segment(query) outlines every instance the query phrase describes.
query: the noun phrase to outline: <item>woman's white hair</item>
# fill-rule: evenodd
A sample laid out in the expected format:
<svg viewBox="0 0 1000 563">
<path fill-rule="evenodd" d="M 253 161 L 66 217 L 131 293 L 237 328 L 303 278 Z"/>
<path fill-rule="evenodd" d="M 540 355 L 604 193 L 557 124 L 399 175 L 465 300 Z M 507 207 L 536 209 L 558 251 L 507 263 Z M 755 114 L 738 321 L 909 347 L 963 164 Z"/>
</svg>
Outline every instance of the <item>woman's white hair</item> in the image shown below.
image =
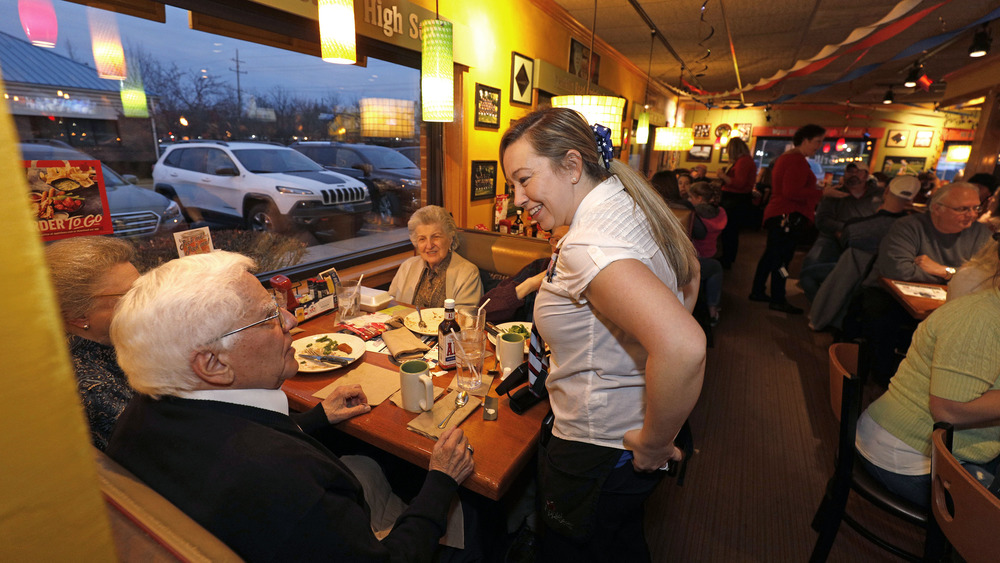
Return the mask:
<svg viewBox="0 0 1000 563">
<path fill-rule="evenodd" d="M 190 366 L 192 355 L 200 349 L 227 349 L 238 335 L 219 340 L 219 335 L 231 330 L 248 314 L 249 302 L 237 289 L 244 272 L 251 271 L 257 264 L 250 258 L 233 252 L 218 251 L 173 260 L 141 276 L 118 304 L 109 333 L 117 353 L 118 362 L 135 391 L 155 397 L 175 395 L 194 388 L 199 379 Z"/>
<path fill-rule="evenodd" d="M 459 245 L 458 235 L 456 223 L 450 213 L 442 207 L 434 205 L 428 205 L 415 211 L 408 222 L 409 237 L 412 243 L 416 246 L 415 231 L 418 226 L 425 225 L 437 225 L 441 227 L 445 234 L 451 241 L 449 249 L 453 251 L 457 249 Z"/>
</svg>

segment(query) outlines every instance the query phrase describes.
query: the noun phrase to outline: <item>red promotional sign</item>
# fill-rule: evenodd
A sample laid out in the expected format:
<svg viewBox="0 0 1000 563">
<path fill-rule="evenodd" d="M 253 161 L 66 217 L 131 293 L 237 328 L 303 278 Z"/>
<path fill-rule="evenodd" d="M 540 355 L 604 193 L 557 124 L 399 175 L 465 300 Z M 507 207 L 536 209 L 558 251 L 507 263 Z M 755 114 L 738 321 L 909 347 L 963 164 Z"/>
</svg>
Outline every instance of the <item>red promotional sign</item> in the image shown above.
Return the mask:
<svg viewBox="0 0 1000 563">
<path fill-rule="evenodd" d="M 29 188 L 30 206 L 36 217 L 39 231 L 46 241 L 82 235 L 105 235 L 113 232 L 104 180 L 100 162 L 96 160 L 63 161 L 24 161 Z"/>
</svg>

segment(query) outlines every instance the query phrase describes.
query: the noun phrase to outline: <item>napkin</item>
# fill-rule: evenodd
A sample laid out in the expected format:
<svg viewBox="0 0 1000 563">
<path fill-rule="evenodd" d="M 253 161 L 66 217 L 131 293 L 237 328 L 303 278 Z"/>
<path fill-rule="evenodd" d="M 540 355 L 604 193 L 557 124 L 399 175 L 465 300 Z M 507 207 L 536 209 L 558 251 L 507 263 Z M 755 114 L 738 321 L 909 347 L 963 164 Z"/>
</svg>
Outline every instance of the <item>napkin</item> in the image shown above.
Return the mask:
<svg viewBox="0 0 1000 563">
<path fill-rule="evenodd" d="M 412 431 L 432 439 L 436 440 L 449 428 L 457 426 L 475 410 L 481 403 L 480 399 L 470 395 L 468 403 L 457 411 L 451 418 L 446 428 L 438 428 L 438 424 L 455 408 L 455 402 L 456 392 L 452 392 L 435 403 L 431 411 L 421 413 L 408 423 L 407 428 Z"/>
<path fill-rule="evenodd" d="M 398 390 L 390 396 L 389 399 L 393 404 L 400 408 L 403 408 L 403 403 L 401 394 L 401 390 Z M 446 389 L 439 387 L 433 386 L 433 398 L 435 402 L 446 390 Z"/>
<path fill-rule="evenodd" d="M 416 359 L 422 357 L 429 347 L 420 340 L 406 327 L 384 332 L 382 336 L 383 341 L 387 347 L 391 356 L 397 360 Z"/>
<path fill-rule="evenodd" d="M 401 388 L 398 372 L 369 364 L 361 362 L 357 367 L 344 374 L 335 381 L 313 394 L 315 398 L 324 399 L 329 396 L 336 387 L 355 384 L 360 384 L 369 404 L 373 407 L 379 404 Z"/>
<path fill-rule="evenodd" d="M 475 391 L 469 391 L 470 395 L 481 397 L 485 397 L 490 389 L 495 376 L 490 374 L 484 370 L 482 377 L 482 383 Z M 457 382 L 457 375 L 452 381 L 448 388 L 449 391 L 454 391 L 458 389 Z"/>
</svg>

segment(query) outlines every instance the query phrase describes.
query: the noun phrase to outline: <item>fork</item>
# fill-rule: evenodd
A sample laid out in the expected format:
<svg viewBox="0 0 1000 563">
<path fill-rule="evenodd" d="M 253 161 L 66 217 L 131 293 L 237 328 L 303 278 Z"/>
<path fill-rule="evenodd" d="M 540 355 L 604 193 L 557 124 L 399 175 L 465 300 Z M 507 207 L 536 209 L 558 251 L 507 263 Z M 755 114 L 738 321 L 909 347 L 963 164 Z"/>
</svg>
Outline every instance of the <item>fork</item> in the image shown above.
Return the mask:
<svg viewBox="0 0 1000 563">
<path fill-rule="evenodd" d="M 426 329 L 427 325 L 423 319 L 422 320 L 422 315 L 420 306 L 416 306 L 416 308 L 419 320 L 418 326 L 422 329 Z"/>
</svg>

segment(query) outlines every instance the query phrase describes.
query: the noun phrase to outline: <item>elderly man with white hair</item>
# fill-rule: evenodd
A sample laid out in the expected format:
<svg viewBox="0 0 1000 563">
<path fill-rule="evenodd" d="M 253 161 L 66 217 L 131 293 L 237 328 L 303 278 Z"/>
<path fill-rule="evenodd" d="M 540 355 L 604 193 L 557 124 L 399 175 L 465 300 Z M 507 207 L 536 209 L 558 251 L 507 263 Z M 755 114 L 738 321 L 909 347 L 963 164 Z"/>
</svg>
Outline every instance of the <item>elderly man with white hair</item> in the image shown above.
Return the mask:
<svg viewBox="0 0 1000 563">
<path fill-rule="evenodd" d="M 448 509 L 459 485 L 474 469 L 470 448 L 461 430 L 446 432 L 434 446 L 424 486 L 395 522 L 392 531 L 380 541 L 371 530 L 372 512 L 358 478 L 341 459 L 305 432 L 370 411 L 360 386 L 340 387 L 321 405 L 295 420 L 289 416 L 287 400 L 279 386 L 298 371 L 290 331 L 296 324 L 295 318 L 278 306 L 251 272 L 253 261 L 236 253 L 216 252 L 174 260 L 140 277 L 118 305 L 111 327 L 111 338 L 130 384 L 138 393 L 120 417 L 106 453 L 226 543 L 248 561 L 327 559 L 367 561 L 429 561 L 444 531 Z"/>
</svg>

